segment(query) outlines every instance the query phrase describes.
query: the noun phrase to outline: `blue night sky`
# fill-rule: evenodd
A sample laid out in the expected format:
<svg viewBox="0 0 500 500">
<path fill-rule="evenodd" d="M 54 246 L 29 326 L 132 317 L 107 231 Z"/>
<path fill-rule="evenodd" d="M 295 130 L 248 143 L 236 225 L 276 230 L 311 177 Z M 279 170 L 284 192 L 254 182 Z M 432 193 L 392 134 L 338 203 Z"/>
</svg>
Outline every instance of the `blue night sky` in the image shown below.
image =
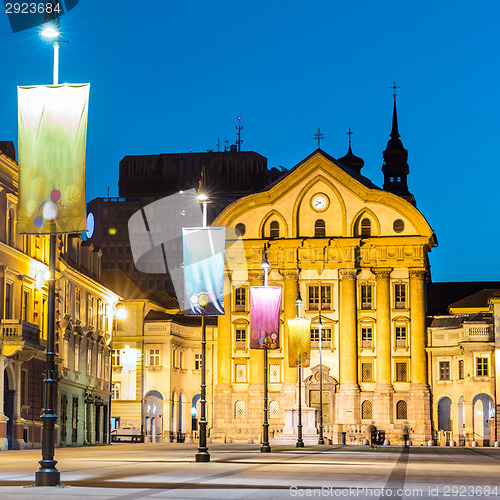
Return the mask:
<svg viewBox="0 0 500 500">
<path fill-rule="evenodd" d="M 431 254 L 433 281 L 500 280 L 500 270 L 496 266 L 500 237 L 495 215 L 497 209 L 499 113 L 498 62 L 500 4 L 498 0 L 466 1 L 359 0 L 355 2 L 318 0 L 308 5 L 303 1 L 219 0 L 215 3 L 202 0 L 135 2 L 127 0 L 107 2 L 83 0 L 61 20 L 63 36 L 71 42 L 61 47 L 60 82 L 91 82 L 87 159 L 87 199 L 109 195 L 118 196 L 118 163 L 126 155 L 215 150 L 218 138 L 235 143 L 237 118 L 242 116 L 242 149 L 255 151 L 268 158 L 268 165 L 291 168 L 318 147 L 312 136 L 319 126 L 326 137 L 320 147 L 337 159 L 347 152 L 347 129 L 353 128 L 353 152 L 366 161 L 362 173 L 378 185 L 382 186 L 382 157 L 391 129 L 393 81 L 398 84 L 398 111 L 400 136 L 409 154 L 409 187 L 438 237 L 439 245 Z M 0 140 L 17 140 L 17 85 L 52 83 L 52 48 L 40 40 L 36 29 L 12 34 L 5 14 L 0 16 L 0 42 L 2 50 L 0 89 Z"/>
</svg>

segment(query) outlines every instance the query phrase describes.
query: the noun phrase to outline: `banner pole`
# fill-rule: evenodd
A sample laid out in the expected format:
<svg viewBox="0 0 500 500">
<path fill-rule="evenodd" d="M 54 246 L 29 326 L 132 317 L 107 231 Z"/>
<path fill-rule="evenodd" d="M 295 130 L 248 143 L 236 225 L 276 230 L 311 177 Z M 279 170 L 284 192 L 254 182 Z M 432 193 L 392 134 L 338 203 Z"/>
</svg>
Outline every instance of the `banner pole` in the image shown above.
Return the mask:
<svg viewBox="0 0 500 500">
<path fill-rule="evenodd" d="M 55 366 L 55 316 L 56 250 L 57 238 L 56 234 L 49 234 L 49 268 L 50 276 L 48 287 L 47 322 L 48 320 L 46 355 L 47 368 L 44 383 L 45 391 L 44 410 L 41 418 L 43 423 L 42 436 L 42 459 L 39 463 L 41 468 L 35 473 L 35 486 L 53 486 L 60 485 L 60 472 L 56 467 L 57 462 L 54 458 L 55 440 L 55 423 L 57 419 L 54 406 Z M 53 47 L 54 56 L 53 69 L 53 85 L 58 85 L 59 53 L 59 42 L 54 40 Z"/>
<path fill-rule="evenodd" d="M 271 447 L 269 441 L 269 434 L 268 411 L 268 350 L 266 346 L 264 349 L 264 415 L 263 432 L 263 436 L 261 450 L 262 453 L 271 453 Z"/>
</svg>

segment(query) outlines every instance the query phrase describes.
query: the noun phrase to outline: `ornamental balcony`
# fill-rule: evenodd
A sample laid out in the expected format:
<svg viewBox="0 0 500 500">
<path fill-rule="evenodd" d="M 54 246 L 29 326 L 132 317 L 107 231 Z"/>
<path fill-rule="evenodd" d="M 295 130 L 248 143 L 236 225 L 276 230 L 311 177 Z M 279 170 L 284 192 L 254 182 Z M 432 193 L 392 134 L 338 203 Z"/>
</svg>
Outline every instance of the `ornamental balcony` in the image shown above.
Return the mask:
<svg viewBox="0 0 500 500">
<path fill-rule="evenodd" d="M 463 326 L 464 328 L 464 341 L 473 341 L 490 342 L 494 341 L 493 325 L 489 323 L 484 323 L 472 322 L 470 323 L 464 322 Z"/>
<path fill-rule="evenodd" d="M 18 351 L 25 350 L 41 350 L 43 349 L 40 343 L 40 331 L 38 326 L 29 322 L 16 319 L 4 319 L 0 321 L 0 338 L 3 342 L 5 356 L 10 356 Z"/>
</svg>

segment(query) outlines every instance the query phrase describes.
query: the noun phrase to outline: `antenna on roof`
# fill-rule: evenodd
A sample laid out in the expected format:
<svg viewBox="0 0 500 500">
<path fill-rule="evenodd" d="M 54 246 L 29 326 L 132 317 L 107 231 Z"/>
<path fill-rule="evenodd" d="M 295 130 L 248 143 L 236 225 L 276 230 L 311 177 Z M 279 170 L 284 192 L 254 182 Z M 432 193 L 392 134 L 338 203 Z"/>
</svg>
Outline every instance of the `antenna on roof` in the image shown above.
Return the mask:
<svg viewBox="0 0 500 500">
<path fill-rule="evenodd" d="M 217 151 L 220 152 L 220 137 L 219 136 L 216 144 L 217 146 Z"/>
<path fill-rule="evenodd" d="M 241 116 L 239 116 L 238 119 L 238 124 L 236 127 L 238 139 L 237 138 L 236 144 L 239 152 L 240 150 L 241 152 L 241 145 L 243 141 L 242 142 L 241 135 L 241 131 L 243 128 L 243 126 L 241 124 Z"/>
<path fill-rule="evenodd" d="M 226 139 L 225 138 L 224 152 L 228 151 L 229 149 L 229 141 Z"/>
</svg>

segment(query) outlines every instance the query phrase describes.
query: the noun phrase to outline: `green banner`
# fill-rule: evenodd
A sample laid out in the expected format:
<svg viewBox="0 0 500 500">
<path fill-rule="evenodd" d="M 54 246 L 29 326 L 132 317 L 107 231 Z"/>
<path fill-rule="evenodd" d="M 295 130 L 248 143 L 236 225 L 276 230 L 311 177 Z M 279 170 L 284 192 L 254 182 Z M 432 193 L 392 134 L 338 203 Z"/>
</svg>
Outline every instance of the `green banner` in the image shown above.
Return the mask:
<svg viewBox="0 0 500 500">
<path fill-rule="evenodd" d="M 18 234 L 51 234 L 84 232 L 86 228 L 85 167 L 86 138 L 89 91 L 89 84 L 71 85 L 18 87 L 18 119 L 19 183 Z"/>
</svg>

